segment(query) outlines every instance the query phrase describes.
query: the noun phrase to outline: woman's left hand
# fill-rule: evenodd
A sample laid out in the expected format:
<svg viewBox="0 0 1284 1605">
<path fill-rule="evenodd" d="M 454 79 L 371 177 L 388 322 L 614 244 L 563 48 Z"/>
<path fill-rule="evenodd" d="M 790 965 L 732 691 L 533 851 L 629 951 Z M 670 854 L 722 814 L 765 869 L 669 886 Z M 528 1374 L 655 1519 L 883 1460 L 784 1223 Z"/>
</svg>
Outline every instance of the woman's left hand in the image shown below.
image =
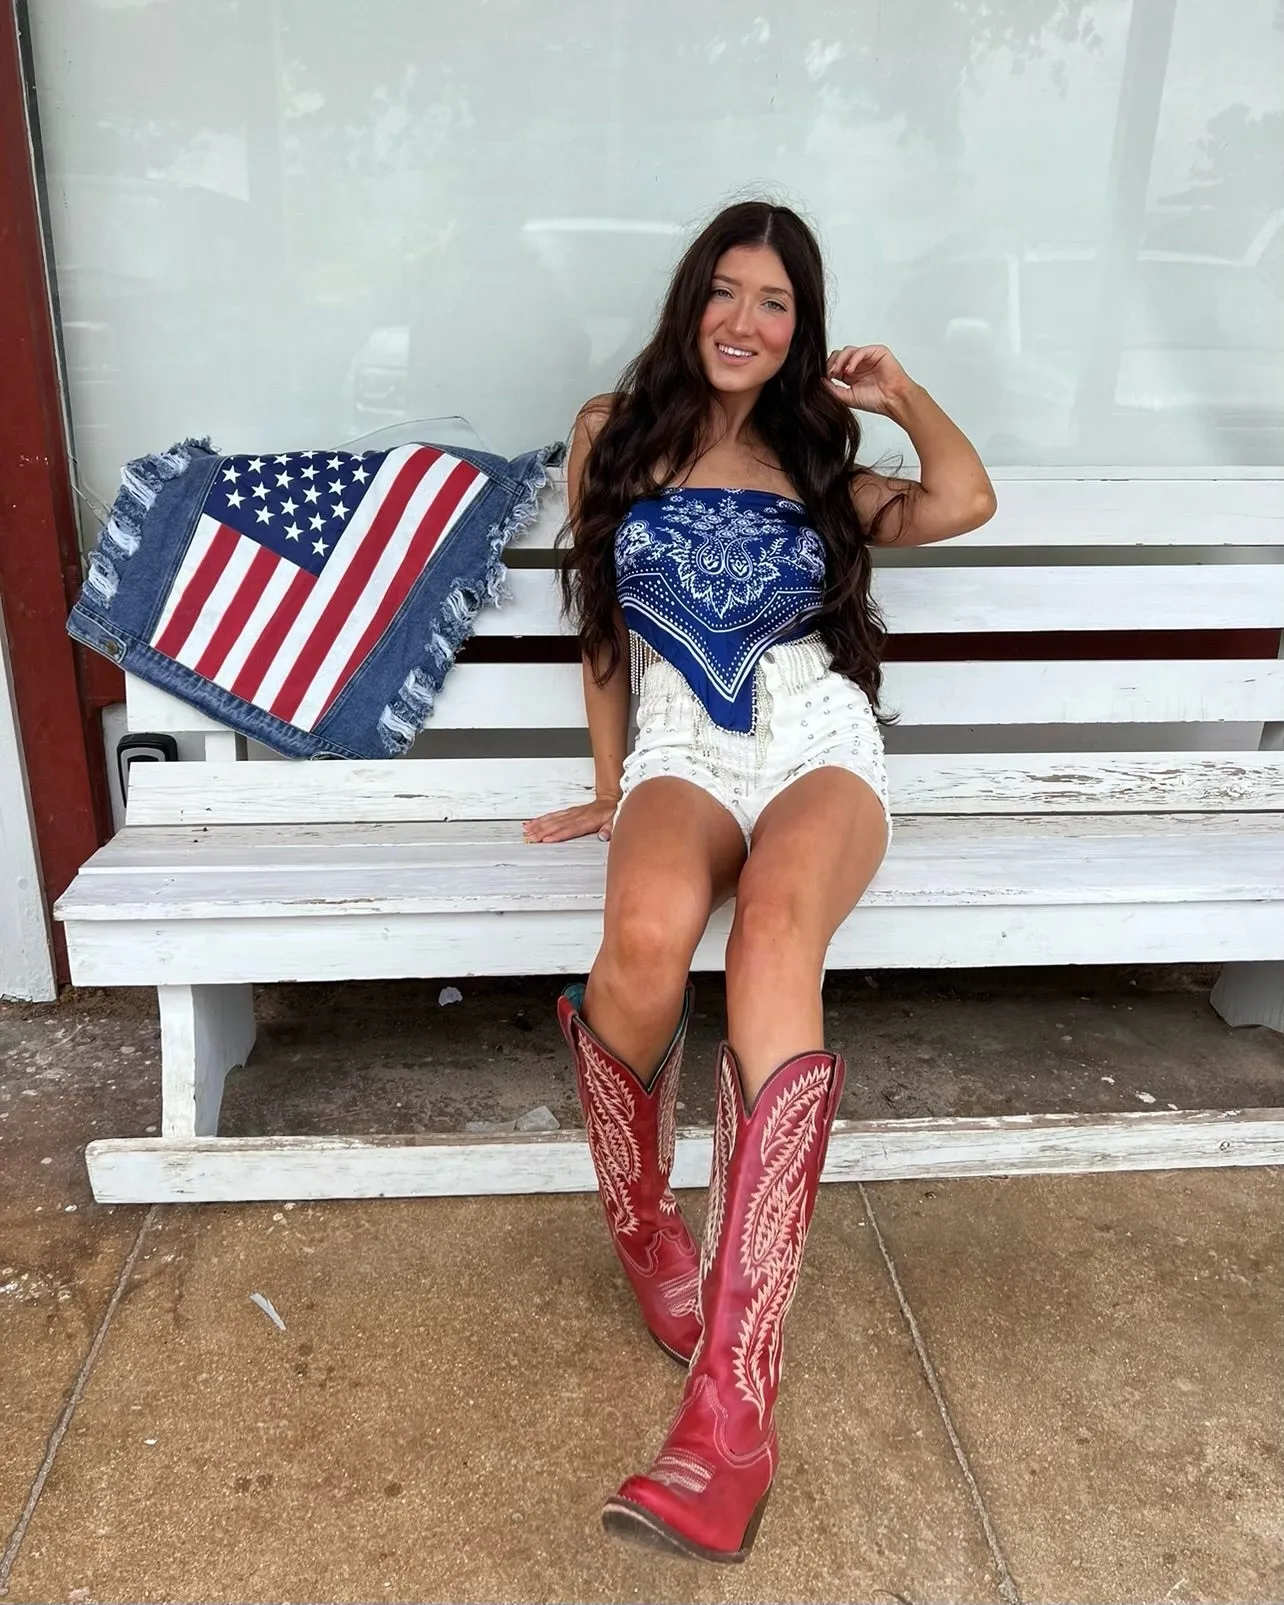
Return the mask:
<svg viewBox="0 0 1284 1605">
<path fill-rule="evenodd" d="M 887 415 L 890 407 L 913 383 L 890 351 L 885 345 L 844 346 L 831 353 L 826 364 L 826 378 L 832 393 L 854 408 L 873 413 Z"/>
</svg>

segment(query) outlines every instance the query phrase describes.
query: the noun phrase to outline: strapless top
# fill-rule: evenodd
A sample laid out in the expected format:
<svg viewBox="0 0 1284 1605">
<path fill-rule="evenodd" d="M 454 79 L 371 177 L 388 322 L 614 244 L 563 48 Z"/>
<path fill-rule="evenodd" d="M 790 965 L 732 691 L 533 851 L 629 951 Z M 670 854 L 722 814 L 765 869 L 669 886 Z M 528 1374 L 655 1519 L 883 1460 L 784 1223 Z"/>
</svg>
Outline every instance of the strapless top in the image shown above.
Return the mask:
<svg viewBox="0 0 1284 1605">
<path fill-rule="evenodd" d="M 805 507 L 797 500 L 758 490 L 678 486 L 635 502 L 615 534 L 617 597 L 630 632 L 633 662 L 640 642 L 679 671 L 716 725 L 744 733 L 754 728 L 754 668 L 766 649 L 809 633 L 809 622 L 823 605 L 827 557 L 822 536 L 808 525 Z"/>
</svg>

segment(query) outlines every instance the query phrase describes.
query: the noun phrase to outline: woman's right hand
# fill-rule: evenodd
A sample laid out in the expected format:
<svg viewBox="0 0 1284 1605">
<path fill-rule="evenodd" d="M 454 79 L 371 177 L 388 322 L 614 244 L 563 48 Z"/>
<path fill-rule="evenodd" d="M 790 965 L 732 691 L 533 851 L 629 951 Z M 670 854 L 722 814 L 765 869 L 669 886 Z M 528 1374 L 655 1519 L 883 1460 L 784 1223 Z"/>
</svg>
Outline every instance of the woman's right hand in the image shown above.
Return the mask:
<svg viewBox="0 0 1284 1605">
<path fill-rule="evenodd" d="M 612 822 L 619 800 L 618 796 L 599 796 L 589 803 L 551 812 L 523 822 L 523 837 L 528 842 L 555 842 L 595 834 L 605 841 L 610 839 Z"/>
</svg>

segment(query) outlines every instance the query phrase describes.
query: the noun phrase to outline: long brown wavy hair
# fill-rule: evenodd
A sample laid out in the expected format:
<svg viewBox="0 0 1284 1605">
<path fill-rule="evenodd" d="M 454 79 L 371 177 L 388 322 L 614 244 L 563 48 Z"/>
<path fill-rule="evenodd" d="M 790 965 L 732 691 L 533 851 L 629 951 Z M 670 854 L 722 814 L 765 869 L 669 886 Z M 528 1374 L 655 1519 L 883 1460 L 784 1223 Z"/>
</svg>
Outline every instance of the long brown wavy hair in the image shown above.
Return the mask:
<svg viewBox="0 0 1284 1605">
<path fill-rule="evenodd" d="M 792 209 L 763 201 L 746 201 L 723 209 L 688 247 L 675 271 L 650 343 L 622 370 L 610 412 L 594 440 L 586 461 L 576 513 L 560 531 L 562 604 L 600 685 L 620 667 L 622 646 L 616 627 L 615 533 L 632 505 L 688 471 L 708 448 L 714 388 L 706 377 L 697 337 L 719 258 L 733 247 L 768 245 L 780 256 L 794 290 L 795 327 L 784 364 L 764 386 L 749 418 L 751 429 L 779 461 L 826 546 L 827 570 L 824 605 L 814 622 L 832 653 L 833 667 L 861 686 L 877 711 L 886 628 L 870 595 L 870 544 L 904 495 L 891 496 L 866 530 L 851 498 L 852 481 L 872 471 L 856 463 L 862 433 L 855 415 L 824 377 L 828 352 L 824 273 L 819 245 L 806 223 Z M 668 471 L 663 481 L 655 476 L 658 465 Z"/>
</svg>

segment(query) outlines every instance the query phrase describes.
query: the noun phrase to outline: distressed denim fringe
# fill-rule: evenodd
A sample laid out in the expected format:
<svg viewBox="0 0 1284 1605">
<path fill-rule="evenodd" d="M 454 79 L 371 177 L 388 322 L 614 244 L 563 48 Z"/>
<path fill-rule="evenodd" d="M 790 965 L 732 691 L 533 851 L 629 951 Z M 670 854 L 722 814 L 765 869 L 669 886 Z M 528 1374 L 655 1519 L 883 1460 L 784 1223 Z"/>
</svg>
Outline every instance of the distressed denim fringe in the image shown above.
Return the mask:
<svg viewBox="0 0 1284 1605">
<path fill-rule="evenodd" d="M 109 603 L 115 595 L 119 582 L 119 567 L 136 554 L 141 542 L 143 520 L 164 484 L 182 475 L 189 467 L 194 453 L 211 454 L 210 439 L 189 438 L 172 446 L 168 452 L 153 454 L 127 462 L 121 473 L 121 486 L 95 548 L 90 555 L 84 590 L 100 603 Z"/>
<path fill-rule="evenodd" d="M 548 467 L 560 463 L 566 444 L 559 440 L 536 453 L 536 461 L 506 519 L 493 525 L 488 533 L 488 555 L 484 574 L 478 586 L 459 582 L 445 598 L 438 618 L 432 624 L 424 647 L 427 667 L 414 667 L 406 677 L 398 691 L 379 716 L 377 730 L 388 756 L 402 756 L 430 716 L 443 679 L 454 661 L 456 653 L 470 633 L 474 618 L 484 604 L 500 605 L 507 595 L 507 571 L 500 556 L 509 541 L 536 518 L 539 491 L 549 480 Z"/>
</svg>

